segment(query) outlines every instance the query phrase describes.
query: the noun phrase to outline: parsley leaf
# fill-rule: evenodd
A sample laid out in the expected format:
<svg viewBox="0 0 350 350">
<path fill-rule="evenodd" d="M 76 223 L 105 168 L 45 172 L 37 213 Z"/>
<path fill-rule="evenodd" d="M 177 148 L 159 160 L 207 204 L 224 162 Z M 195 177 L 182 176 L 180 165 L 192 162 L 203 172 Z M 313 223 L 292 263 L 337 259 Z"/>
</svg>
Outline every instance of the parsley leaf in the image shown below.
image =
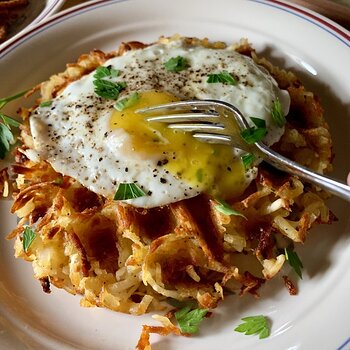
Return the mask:
<svg viewBox="0 0 350 350">
<path fill-rule="evenodd" d="M 268 337 L 270 335 L 270 331 L 268 322 L 266 317 L 262 315 L 257 315 L 259 316 L 251 316 L 242 318 L 243 323 L 237 326 L 234 330 L 238 332 L 245 333 L 245 335 L 251 335 L 255 334 L 260 336 L 258 337 L 261 339 Z"/>
<path fill-rule="evenodd" d="M 126 88 L 126 82 L 118 82 L 116 83 L 108 79 L 117 77 L 119 74 L 118 70 L 114 69 L 110 66 L 106 67 L 105 66 L 101 66 L 96 69 L 93 77 L 94 77 L 93 83 L 95 87 L 95 93 L 99 96 L 108 99 L 117 99 L 121 91 Z"/>
<path fill-rule="evenodd" d="M 12 133 L 10 129 L 7 125 L 0 123 L 0 159 L 4 159 L 7 153 L 10 149 L 10 145 L 14 142 L 14 138 Z"/>
<path fill-rule="evenodd" d="M 254 162 L 256 158 L 254 154 L 249 154 L 251 153 L 243 155 L 242 154 L 241 158 L 245 169 L 249 168 L 253 162 Z"/>
<path fill-rule="evenodd" d="M 226 71 L 222 71 L 222 72 L 214 74 L 209 74 L 208 76 L 207 83 L 221 83 L 231 85 L 235 85 L 238 83 L 230 73 Z"/>
<path fill-rule="evenodd" d="M 279 100 L 278 99 L 275 101 L 273 101 L 272 109 L 271 110 L 271 114 L 273 122 L 279 127 L 283 127 L 285 125 L 286 121 L 286 119 L 284 115 L 282 110 L 282 106 Z"/>
<path fill-rule="evenodd" d="M 139 186 L 134 183 L 123 183 L 119 184 L 118 188 L 114 196 L 114 200 L 125 200 L 132 199 L 140 197 L 147 195 L 146 194 Z"/>
<path fill-rule="evenodd" d="M 289 248 L 285 248 L 285 257 L 289 264 L 295 271 L 302 280 L 302 273 L 301 269 L 303 268 L 303 265 L 299 257 L 295 251 Z"/>
<path fill-rule="evenodd" d="M 45 101 L 41 103 L 40 103 L 39 107 L 49 107 L 51 106 L 53 102 L 52 100 L 47 100 L 49 101 Z"/>
<path fill-rule="evenodd" d="M 175 317 L 177 321 L 182 332 L 187 333 L 192 333 L 190 334 L 197 333 L 199 330 L 199 325 L 203 320 L 208 311 L 208 309 L 195 309 L 191 310 L 191 306 L 185 306 L 185 307 L 175 313 Z"/>
<path fill-rule="evenodd" d="M 251 119 L 255 126 L 242 130 L 240 134 L 247 144 L 252 144 L 256 142 L 260 141 L 266 136 L 267 132 L 266 123 L 264 119 L 253 117 L 249 118 Z"/>
<path fill-rule="evenodd" d="M 173 72 L 179 72 L 188 68 L 189 66 L 187 59 L 181 56 L 176 56 L 178 57 L 173 57 L 168 60 L 168 61 L 164 63 L 164 68 L 165 66 L 166 70 Z"/>
<path fill-rule="evenodd" d="M 0 112 L 0 117 L 5 125 L 7 126 L 11 126 L 10 125 L 15 127 L 19 127 L 21 124 L 16 120 L 10 117 L 5 115 Z"/>
<path fill-rule="evenodd" d="M 99 96 L 108 99 L 117 99 L 121 91 L 126 88 L 126 83 L 123 82 L 117 83 L 101 79 L 102 80 L 96 80 L 94 81 L 95 89 L 95 93 Z"/>
<path fill-rule="evenodd" d="M 256 142 L 260 141 L 265 137 L 267 133 L 267 129 L 265 128 L 258 128 L 253 127 L 249 128 L 242 130 L 240 134 L 241 136 L 247 144 L 252 144 Z"/>
<path fill-rule="evenodd" d="M 266 121 L 263 119 L 254 117 L 250 117 L 250 118 L 257 128 L 266 128 Z"/>
<path fill-rule="evenodd" d="M 126 108 L 128 108 L 134 105 L 139 101 L 140 97 L 141 96 L 137 93 L 139 92 L 135 92 L 129 97 L 127 97 L 120 100 L 116 102 L 116 103 L 114 106 L 115 109 L 119 111 L 123 111 Z"/>
<path fill-rule="evenodd" d="M 33 242 L 36 236 L 35 232 L 28 226 L 26 226 L 23 235 L 23 251 L 27 253 L 29 248 Z"/>
<path fill-rule="evenodd" d="M 3 98 L 0 99 L 0 109 L 1 109 L 9 102 L 23 96 L 24 95 L 29 91 L 27 90 L 26 90 L 11 96 Z"/>
<path fill-rule="evenodd" d="M 228 203 L 222 200 L 216 199 L 217 205 L 215 205 L 215 209 L 222 213 L 226 215 L 229 215 L 240 216 L 246 219 L 246 217 L 241 213 L 232 208 Z"/>
<path fill-rule="evenodd" d="M 119 74 L 119 70 L 112 68 L 112 66 L 101 66 L 97 68 L 94 74 L 94 78 L 96 79 L 100 79 L 113 77 L 117 77 Z"/>
<path fill-rule="evenodd" d="M 0 124 L 0 159 L 5 159 L 6 155 L 10 149 L 10 145 L 14 143 L 14 137 L 11 130 L 11 126 L 18 127 L 20 126 L 20 123 L 14 119 L 0 112 L 0 121 L 3 121 Z M 20 97 L 24 95 L 28 90 L 16 94 L 5 98 L 0 98 L 0 110 L 9 102 Z"/>
</svg>

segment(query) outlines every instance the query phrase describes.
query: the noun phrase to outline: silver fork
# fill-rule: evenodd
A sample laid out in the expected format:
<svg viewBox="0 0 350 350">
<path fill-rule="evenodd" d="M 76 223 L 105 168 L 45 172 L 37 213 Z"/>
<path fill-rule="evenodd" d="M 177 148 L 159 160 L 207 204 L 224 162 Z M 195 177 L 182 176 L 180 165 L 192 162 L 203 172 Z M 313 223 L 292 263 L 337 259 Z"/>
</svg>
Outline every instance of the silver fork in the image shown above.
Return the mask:
<svg viewBox="0 0 350 350">
<path fill-rule="evenodd" d="M 301 178 L 322 188 L 350 202 L 350 187 L 327 176 L 322 175 L 311 170 L 285 157 L 274 151 L 260 141 L 249 145 L 244 141 L 240 135 L 240 131 L 251 127 L 242 114 L 237 108 L 230 104 L 222 101 L 214 100 L 189 100 L 154 106 L 138 110 L 137 113 L 151 113 L 153 114 L 145 119 L 151 122 L 160 122 L 167 123 L 169 128 L 178 129 L 187 132 L 191 132 L 193 137 L 203 142 L 226 144 L 254 154 L 278 169 Z M 233 120 L 238 128 L 232 128 L 232 122 Z M 158 115 L 154 115 L 155 112 L 162 114 Z"/>
</svg>

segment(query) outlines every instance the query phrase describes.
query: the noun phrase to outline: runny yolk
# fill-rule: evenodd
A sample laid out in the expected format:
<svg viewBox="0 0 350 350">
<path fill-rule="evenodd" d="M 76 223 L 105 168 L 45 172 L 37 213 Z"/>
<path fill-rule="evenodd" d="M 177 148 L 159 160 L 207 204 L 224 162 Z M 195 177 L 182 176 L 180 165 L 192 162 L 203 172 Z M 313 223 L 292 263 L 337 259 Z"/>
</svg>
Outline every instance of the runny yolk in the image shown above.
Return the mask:
<svg viewBox="0 0 350 350">
<path fill-rule="evenodd" d="M 165 123 L 147 122 L 145 114 L 136 113 L 136 109 L 177 101 L 176 97 L 166 92 L 148 91 L 139 94 L 140 98 L 136 103 L 120 112 L 115 109 L 111 118 L 111 129 L 122 128 L 132 137 L 132 151 L 138 154 L 151 155 L 152 157 L 159 155 L 159 164 L 176 177 L 181 179 L 190 186 L 208 194 L 224 199 L 231 198 L 242 193 L 246 186 L 244 179 L 245 174 L 243 165 L 241 160 L 234 156 L 231 146 L 212 144 L 201 142 L 192 137 L 190 133 L 168 128 Z"/>
</svg>

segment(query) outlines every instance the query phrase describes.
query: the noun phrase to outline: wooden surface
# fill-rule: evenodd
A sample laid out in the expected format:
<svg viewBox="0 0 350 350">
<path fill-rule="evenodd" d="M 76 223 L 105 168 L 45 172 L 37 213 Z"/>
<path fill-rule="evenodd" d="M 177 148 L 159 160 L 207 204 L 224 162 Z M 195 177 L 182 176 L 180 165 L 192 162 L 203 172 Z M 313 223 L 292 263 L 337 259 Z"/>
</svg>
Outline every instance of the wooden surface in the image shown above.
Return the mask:
<svg viewBox="0 0 350 350">
<path fill-rule="evenodd" d="M 305 7 L 315 11 L 329 18 L 338 23 L 349 30 L 350 30 L 350 0 L 340 0 L 336 1 L 332 0 L 289 0 L 289 2 L 304 6 Z M 72 6 L 85 2 L 90 0 L 67 0 L 65 4 L 62 9 L 65 9 Z"/>
<path fill-rule="evenodd" d="M 66 0 L 65 4 L 63 5 L 62 10 L 73 6 L 79 4 L 80 4 L 87 1 L 88 0 L 83 1 L 85 0 Z"/>
<path fill-rule="evenodd" d="M 290 2 L 296 4 L 301 5 L 317 12 L 329 18 L 338 23 L 349 30 L 350 30 L 350 0 L 348 6 L 344 1 L 344 4 L 335 2 L 336 1 L 328 0 L 290 0 Z"/>
</svg>

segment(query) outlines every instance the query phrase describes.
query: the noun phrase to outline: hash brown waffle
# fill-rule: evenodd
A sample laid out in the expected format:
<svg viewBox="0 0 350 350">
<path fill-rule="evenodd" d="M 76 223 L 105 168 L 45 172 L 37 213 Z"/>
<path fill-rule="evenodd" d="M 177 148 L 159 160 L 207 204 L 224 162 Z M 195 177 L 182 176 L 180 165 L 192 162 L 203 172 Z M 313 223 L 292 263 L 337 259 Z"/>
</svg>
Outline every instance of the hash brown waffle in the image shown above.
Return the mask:
<svg viewBox="0 0 350 350">
<path fill-rule="evenodd" d="M 16 177 L 14 204 L 12 210 L 20 219 L 17 228 L 7 236 L 15 239 L 15 256 L 32 262 L 35 276 L 41 283 L 45 292 L 50 292 L 50 284 L 82 296 L 81 305 L 106 307 L 112 310 L 138 315 L 151 311 L 168 309 L 163 302 L 167 298 L 182 300 L 195 299 L 202 308 L 214 309 L 227 291 L 237 291 L 241 294 L 250 293 L 256 295 L 260 286 L 279 272 L 285 262 L 284 247 L 305 241 L 308 232 L 314 223 L 331 223 L 334 217 L 325 204 L 326 194 L 313 186 L 301 182 L 298 178 L 284 174 L 262 163 L 258 168 L 258 176 L 241 197 L 229 201 L 233 208 L 241 212 L 247 219 L 237 216 L 227 216 L 214 209 L 215 201 L 205 195 L 152 209 L 141 209 L 106 199 L 88 190 L 71 178 L 57 174 L 47 162 L 29 160 L 24 153 L 33 146 L 28 123 L 29 111 L 22 109 L 21 114 L 25 121 L 21 131 L 23 146 L 16 150 L 16 163 L 11 170 Z M 252 58 L 267 69 L 282 89 L 287 89 L 291 97 L 291 108 L 283 138 L 274 146 L 275 150 L 321 173 L 331 170 L 332 142 L 319 100 L 313 93 L 307 91 L 294 74 L 275 67 L 264 58 L 260 58 L 248 43 L 243 40 L 236 47 L 237 51 Z M 95 69 L 109 58 L 129 50 L 141 49 L 146 46 L 138 41 L 121 44 L 118 51 L 106 54 L 98 50 L 81 56 L 76 64 L 68 64 L 65 72 L 55 75 L 34 89 L 42 92 L 38 102 L 49 100 L 58 94 L 70 83 Z M 158 317 L 164 327 L 144 326 L 137 349 L 149 349 L 149 333 L 170 334 L 182 334 L 171 322 L 169 317 Z M 27 253 L 23 251 L 22 233 L 26 224 L 35 225 L 36 238 Z M 221 48 L 225 47 L 224 43 L 188 38 L 192 44 Z M 3 172 L 0 190 L 5 195 L 10 184 L 7 174 Z"/>
</svg>

